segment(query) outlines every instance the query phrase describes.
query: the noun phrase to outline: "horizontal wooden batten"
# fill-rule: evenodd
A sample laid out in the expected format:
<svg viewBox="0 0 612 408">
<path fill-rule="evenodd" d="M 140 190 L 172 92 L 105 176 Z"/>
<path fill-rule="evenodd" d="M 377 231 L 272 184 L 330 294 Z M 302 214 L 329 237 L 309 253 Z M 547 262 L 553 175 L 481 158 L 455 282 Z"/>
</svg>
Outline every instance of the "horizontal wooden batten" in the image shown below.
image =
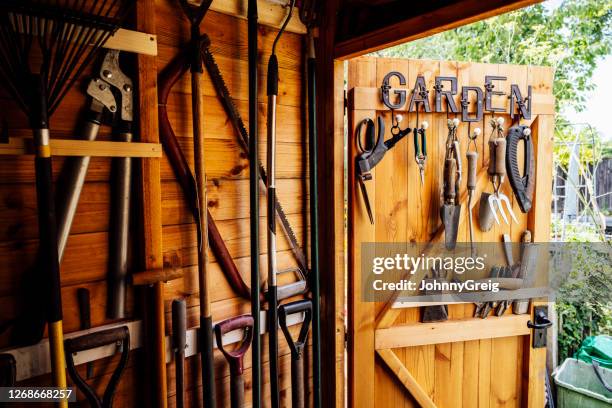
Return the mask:
<svg viewBox="0 0 612 408">
<path fill-rule="evenodd" d="M 141 143 L 137 142 L 129 143 L 124 142 L 102 141 L 74 140 L 66 139 L 51 139 L 50 143 L 52 156 L 80 156 L 103 157 L 137 157 L 162 158 L 162 148 L 160 144 L 154 143 Z M 8 143 L 0 143 L 0 155 L 17 155 L 34 154 L 34 146 L 31 138 L 23 138 L 15 137 L 9 139 Z"/>
<path fill-rule="evenodd" d="M 48 354 L 49 342 L 47 338 L 34 345 L 18 348 L 2 350 L 2 353 L 10 354 L 15 358 L 16 364 L 17 381 L 19 381 L 46 374 L 51 373 L 51 365 Z M 126 326 L 130 334 L 130 350 L 140 349 L 143 345 L 143 330 L 142 321 L 132 321 L 118 324 L 111 324 L 71 333 L 65 335 L 65 339 L 75 338 L 88 334 L 119 327 Z M 82 351 L 74 354 L 74 360 L 75 366 L 112 356 L 118 352 L 115 343 Z M 186 333 L 186 339 L 185 358 L 198 354 L 197 339 L 197 328 L 189 328 Z M 227 345 L 241 342 L 244 335 L 238 331 L 232 331 L 223 337 L 223 344 Z M 170 363 L 172 359 L 172 343 L 171 336 L 166 336 L 165 340 L 166 356 L 166 363 Z M 295 314 L 287 317 L 287 326 L 293 326 L 299 324 L 303 321 L 303 315 Z M 261 310 L 261 334 L 266 334 L 266 312 Z"/>
<path fill-rule="evenodd" d="M 530 335 L 530 330 L 527 325 L 531 315 L 525 314 L 523 315 L 512 315 L 497 317 L 490 317 L 486 319 L 474 318 L 455 320 L 439 323 L 421 323 L 396 326 L 375 330 L 375 348 L 378 350 L 437 344 L 504 337 Z"/>
<path fill-rule="evenodd" d="M 264 25 L 277 28 L 282 24 L 287 12 L 286 4 L 289 2 L 285 1 L 258 0 L 258 23 Z M 214 0 L 210 6 L 210 10 L 229 15 L 243 19 L 247 18 L 247 0 Z M 297 12 L 294 12 L 286 28 L 287 31 L 302 34 L 306 34 L 306 28 L 299 19 Z M 189 0 L 190 4 L 199 5 L 201 1 Z"/>
<path fill-rule="evenodd" d="M 119 29 L 115 34 L 108 39 L 104 45 L 104 48 L 153 56 L 157 56 L 157 36 L 152 34 L 126 29 Z"/>
</svg>

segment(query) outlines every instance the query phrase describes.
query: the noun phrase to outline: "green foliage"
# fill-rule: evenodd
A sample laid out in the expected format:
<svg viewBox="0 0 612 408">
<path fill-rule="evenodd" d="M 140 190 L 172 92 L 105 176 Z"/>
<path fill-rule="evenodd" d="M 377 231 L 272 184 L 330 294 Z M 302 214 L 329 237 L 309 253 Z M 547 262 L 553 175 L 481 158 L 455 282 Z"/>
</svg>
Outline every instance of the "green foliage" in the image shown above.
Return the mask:
<svg viewBox="0 0 612 408">
<path fill-rule="evenodd" d="M 598 244 L 591 246 L 581 244 L 580 248 L 571 254 L 573 266 L 567 279 L 559 290 L 555 307 L 559 318 L 558 339 L 559 361 L 571 356 L 579 347 L 584 338 L 591 335 L 603 334 L 612 335 L 612 266 L 610 262 L 610 252 L 611 246 L 607 244 Z M 580 228 L 579 232 L 584 233 L 584 228 Z"/>
<path fill-rule="evenodd" d="M 393 47 L 376 53 L 380 56 L 392 57 L 423 58 L 477 62 L 551 66 L 555 68 L 554 93 L 559 113 L 569 106 L 579 111 L 584 109 L 586 92 L 594 88 L 591 79 L 599 58 L 609 54 L 612 49 L 612 3 L 608 0 L 566 0 L 557 8 L 550 10 L 541 5 L 532 6 L 435 35 L 430 37 Z"/>
</svg>

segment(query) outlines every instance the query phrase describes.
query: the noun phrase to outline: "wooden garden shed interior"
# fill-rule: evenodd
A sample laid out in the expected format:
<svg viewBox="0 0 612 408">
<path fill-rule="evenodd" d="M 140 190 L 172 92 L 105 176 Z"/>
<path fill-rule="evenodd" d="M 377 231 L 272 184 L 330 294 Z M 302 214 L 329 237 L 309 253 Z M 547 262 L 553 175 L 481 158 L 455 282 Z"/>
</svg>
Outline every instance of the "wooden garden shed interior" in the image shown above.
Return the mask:
<svg viewBox="0 0 612 408">
<path fill-rule="evenodd" d="M 368 108 L 355 109 L 352 88 L 377 88 L 383 73 L 395 69 L 432 76 L 431 67 L 408 60 L 382 63 L 358 56 L 539 2 L 535 0 L 502 1 L 438 0 L 411 6 L 400 0 L 331 0 L 320 2 L 316 47 L 317 59 L 319 185 L 322 358 L 322 406 L 397 406 L 428 406 L 427 397 L 440 406 L 542 406 L 544 350 L 529 350 L 530 332 L 522 333 L 526 340 L 512 340 L 531 370 L 513 366 L 517 393 L 506 399 L 483 398 L 443 399 L 439 394 L 457 390 L 439 384 L 456 379 L 456 355 L 467 361 L 483 349 L 456 342 L 421 347 L 424 351 L 413 354 L 401 348 L 400 359 L 389 353 L 390 348 L 374 346 L 373 314 L 366 315 L 355 300 L 353 269 L 355 234 L 371 234 L 358 214 L 349 172 L 349 189 L 345 192 L 345 114 L 349 121 L 349 142 L 357 116 L 378 111 L 373 101 Z M 110 231 L 111 163 L 114 157 L 132 155 L 134 163 L 132 215 L 129 264 L 130 273 L 165 268 L 174 274 L 164 279 L 147 281 L 128 290 L 126 321 L 136 333 L 171 333 L 171 300 L 186 298 L 189 328 L 200 325 L 197 274 L 197 238 L 193 217 L 173 171 L 159 144 L 158 75 L 189 39 L 189 26 L 175 0 L 136 0 L 130 34 L 113 45 L 125 54 L 121 61 L 136 86 L 134 145 L 128 149 L 111 144 L 90 146 L 65 141 L 77 139 L 88 102 L 84 85 L 96 72 L 99 63 L 93 63 L 83 73 L 51 119 L 53 173 L 60 186 L 62 167 L 69 156 L 88 155 L 93 156 L 61 267 L 61 276 L 65 334 L 81 330 L 77 290 L 84 287 L 90 292 L 92 328 L 123 322 L 106 318 L 106 279 Z M 27 121 L 6 92 L 1 91 L 1 116 L 9 135 L 8 143 L 0 142 L 0 221 L 0 324 L 9 323 L 24 311 L 27 300 L 28 275 L 36 265 L 38 243 L 34 168 Z M 249 284 L 249 160 L 205 70 L 202 81 L 208 198 L 207 207 L 244 281 Z M 278 45 L 279 71 L 277 192 L 302 248 L 309 248 L 307 124 L 304 63 L 306 29 L 295 15 Z M 239 112 L 248 124 L 247 26 L 245 0 L 214 0 L 200 27 L 210 37 L 210 48 Z M 170 345 L 151 344 L 147 334 L 132 339 L 135 346 L 116 393 L 114 406 L 175 406 L 174 367 Z M 266 124 L 266 65 L 277 30 L 287 10 L 273 2 L 259 0 L 259 127 L 260 157 L 265 158 Z M 189 77 L 185 75 L 171 90 L 165 107 L 187 161 L 193 166 Z M 249 301 L 239 296 L 229 284 L 214 256 L 210 255 L 210 267 L 213 321 L 251 312 Z M 533 84 L 535 94 L 550 94 L 551 70 L 502 67 L 523 84 Z M 282 407 L 291 405 L 290 352 L 281 335 L 279 383 Z M 189 357 L 186 366 L 187 405 L 202 404 L 199 358 Z M 229 367 L 219 351 L 215 355 L 218 406 L 229 406 Z M 93 362 L 93 382 L 100 395 L 118 362 L 118 356 Z M 27 369 L 18 385 L 48 384 L 49 365 Z M 296 261 L 283 234 L 277 246 L 279 269 L 295 267 Z M 265 211 L 261 211 L 260 231 L 262 276 L 266 276 Z M 549 132 L 553 119 L 549 106 L 535 122 L 536 132 Z M 265 407 L 268 389 L 266 340 L 263 336 L 263 399 Z M 545 236 L 543 219 L 533 215 L 520 221 Z M 246 404 L 250 404 L 250 355 L 245 358 Z M 14 348 L 10 326 L 0 336 L 0 348 Z M 548 141 L 538 153 L 538 169 L 543 169 L 550 154 Z M 348 255 L 345 251 L 345 196 L 349 201 Z M 434 376 L 430 363 L 448 368 L 447 377 Z M 102 126 L 98 141 L 112 141 L 110 127 Z M 467 308 L 451 308 L 454 319 L 468 317 Z M 438 64 L 436 69 L 460 71 L 460 63 Z M 147 356 L 165 354 L 168 364 L 156 364 Z M 417 320 L 413 310 L 402 314 L 403 324 Z M 358 359 L 370 359 L 366 374 L 354 372 L 363 362 Z M 365 388 L 357 379 L 358 375 L 375 376 Z M 403 365 L 411 358 L 417 373 L 414 377 Z M 535 194 L 546 202 L 545 181 Z M 30 345 L 19 350 L 30 353 L 43 351 Z M 430 229 L 420 236 L 426 240 L 436 233 Z M 388 237 L 377 230 L 374 237 L 385 241 Z M 353 147 L 348 143 L 348 162 L 352 161 Z M 348 88 L 345 84 L 345 62 L 348 61 Z M 463 381 L 470 381 L 466 369 L 462 364 Z M 280 280 L 293 281 L 293 274 L 285 274 Z M 399 380 L 389 377 L 389 369 L 399 375 Z M 413 239 L 401 234 L 390 240 Z M 265 195 L 261 193 L 261 208 L 265 210 Z M 377 329 L 389 329 L 393 320 Z M 348 256 L 349 274 L 344 274 Z M 290 330 L 297 335 L 298 325 Z"/>
</svg>

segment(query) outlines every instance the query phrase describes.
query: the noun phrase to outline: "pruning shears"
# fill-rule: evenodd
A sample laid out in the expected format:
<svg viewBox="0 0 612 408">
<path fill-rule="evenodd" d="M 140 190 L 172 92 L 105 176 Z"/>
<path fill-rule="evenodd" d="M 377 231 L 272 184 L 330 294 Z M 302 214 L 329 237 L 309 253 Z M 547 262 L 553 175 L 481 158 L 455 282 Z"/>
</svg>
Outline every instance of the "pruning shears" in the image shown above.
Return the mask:
<svg viewBox="0 0 612 408">
<path fill-rule="evenodd" d="M 385 127 L 383 117 L 377 116 L 377 127 L 375 127 L 374 121 L 369 118 L 363 119 L 358 125 L 355 132 L 356 143 L 359 153 L 355 160 L 356 176 L 360 184 L 360 187 L 370 222 L 374 225 L 374 219 L 366 187 L 365 182 L 372 179 L 371 170 L 382 160 L 384 156 L 395 144 L 409 133 L 411 129 L 407 129 L 394 134 L 389 140 L 384 140 Z M 365 126 L 365 133 L 362 141 L 362 130 Z"/>
</svg>

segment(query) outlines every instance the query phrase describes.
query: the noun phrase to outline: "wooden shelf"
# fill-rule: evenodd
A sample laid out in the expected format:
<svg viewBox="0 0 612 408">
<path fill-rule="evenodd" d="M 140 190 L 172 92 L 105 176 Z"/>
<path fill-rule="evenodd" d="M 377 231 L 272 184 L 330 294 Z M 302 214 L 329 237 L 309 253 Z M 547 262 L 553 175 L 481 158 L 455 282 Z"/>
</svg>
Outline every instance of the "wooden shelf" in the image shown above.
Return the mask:
<svg viewBox="0 0 612 408">
<path fill-rule="evenodd" d="M 137 157 L 158 158 L 162 157 L 162 148 L 160 144 L 152 143 L 100 141 L 72 140 L 66 139 L 51 139 L 50 143 L 51 147 L 51 154 L 54 156 L 80 156 L 103 157 Z M 8 143 L 0 143 L 0 155 L 23 155 L 34 154 L 34 148 L 32 138 L 11 137 Z"/>
</svg>

